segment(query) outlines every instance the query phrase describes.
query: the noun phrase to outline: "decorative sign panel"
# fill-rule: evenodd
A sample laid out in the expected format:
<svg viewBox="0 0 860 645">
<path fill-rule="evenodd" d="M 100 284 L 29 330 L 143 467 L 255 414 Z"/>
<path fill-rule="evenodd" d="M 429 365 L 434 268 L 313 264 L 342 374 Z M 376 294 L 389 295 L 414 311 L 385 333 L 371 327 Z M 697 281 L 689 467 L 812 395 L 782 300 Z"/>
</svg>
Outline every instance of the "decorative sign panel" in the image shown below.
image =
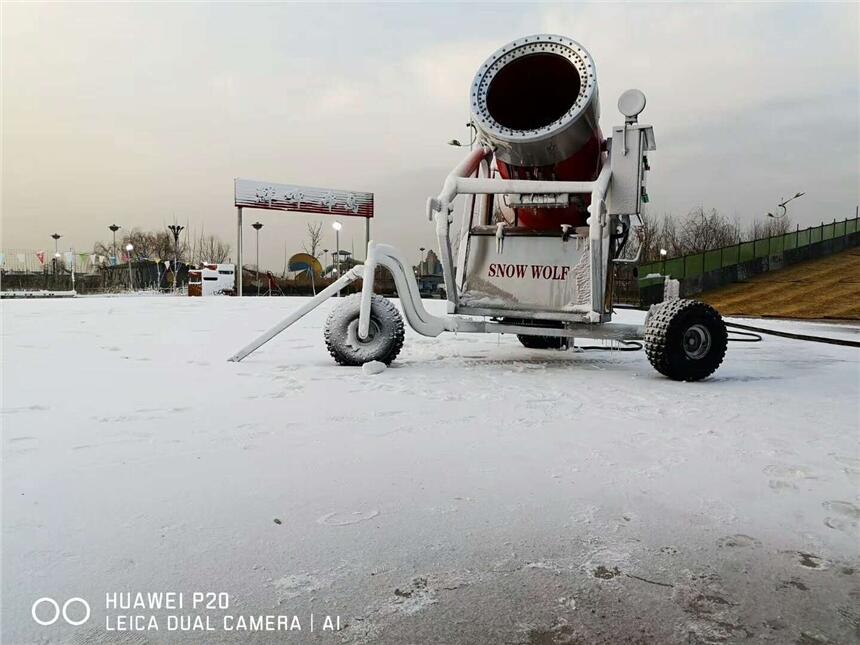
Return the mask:
<svg viewBox="0 0 860 645">
<path fill-rule="evenodd" d="M 342 216 L 373 217 L 374 197 L 372 193 L 279 184 L 236 178 L 235 183 L 235 205 L 242 207 Z"/>
</svg>

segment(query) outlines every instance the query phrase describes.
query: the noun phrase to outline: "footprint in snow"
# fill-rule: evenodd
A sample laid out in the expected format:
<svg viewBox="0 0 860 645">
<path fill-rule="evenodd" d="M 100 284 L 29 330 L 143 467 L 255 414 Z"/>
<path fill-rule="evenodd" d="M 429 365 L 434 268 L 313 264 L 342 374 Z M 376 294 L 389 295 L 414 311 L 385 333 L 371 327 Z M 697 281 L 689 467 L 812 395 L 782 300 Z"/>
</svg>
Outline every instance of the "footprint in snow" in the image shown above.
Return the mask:
<svg viewBox="0 0 860 645">
<path fill-rule="evenodd" d="M 334 512 L 326 514 L 317 519 L 318 524 L 330 526 L 346 526 L 373 519 L 379 515 L 378 509 L 372 509 L 367 511 L 357 511 L 349 513 L 345 512 Z"/>
<path fill-rule="evenodd" d="M 852 503 L 846 501 L 830 500 L 831 501 L 826 501 L 821 505 L 827 510 L 854 520 L 860 519 L 860 509 Z"/>
<path fill-rule="evenodd" d="M 289 600 L 303 594 L 313 592 L 318 590 L 325 584 L 323 580 L 312 574 L 305 573 L 294 575 L 288 575 L 273 581 L 273 586 L 277 589 L 277 594 L 281 600 Z"/>
<path fill-rule="evenodd" d="M 842 465 L 845 466 L 856 469 L 860 469 L 860 459 L 854 457 L 848 456 L 840 455 L 836 453 L 830 453 L 829 456 Z"/>
<path fill-rule="evenodd" d="M 46 411 L 50 408 L 47 406 L 37 404 L 35 405 L 12 408 L 4 408 L 0 411 L 3 414 L 16 414 L 21 412 L 34 411 Z"/>
<path fill-rule="evenodd" d="M 784 479 L 815 479 L 811 472 L 807 467 L 801 466 L 781 464 L 774 464 L 766 466 L 763 470 L 764 474 L 775 478 Z"/>
<path fill-rule="evenodd" d="M 721 548 L 733 548 L 756 547 L 761 546 L 760 541 L 750 536 L 742 534 L 734 534 L 717 539 L 717 546 Z"/>
<path fill-rule="evenodd" d="M 797 484 L 800 480 L 817 479 L 807 467 L 801 466 L 781 464 L 772 464 L 767 466 L 763 469 L 763 473 L 773 478 L 768 483 L 769 487 L 776 492 L 795 490 L 798 488 Z"/>
<path fill-rule="evenodd" d="M 784 551 L 783 553 L 796 559 L 797 563 L 807 569 L 823 570 L 830 567 L 831 562 L 820 556 L 806 552 L 794 551 Z"/>
<path fill-rule="evenodd" d="M 860 508 L 850 502 L 833 500 L 831 501 L 825 501 L 822 505 L 825 509 L 837 515 L 837 517 L 829 516 L 824 521 L 825 526 L 829 528 L 852 534 L 856 531 L 860 517 Z"/>
</svg>

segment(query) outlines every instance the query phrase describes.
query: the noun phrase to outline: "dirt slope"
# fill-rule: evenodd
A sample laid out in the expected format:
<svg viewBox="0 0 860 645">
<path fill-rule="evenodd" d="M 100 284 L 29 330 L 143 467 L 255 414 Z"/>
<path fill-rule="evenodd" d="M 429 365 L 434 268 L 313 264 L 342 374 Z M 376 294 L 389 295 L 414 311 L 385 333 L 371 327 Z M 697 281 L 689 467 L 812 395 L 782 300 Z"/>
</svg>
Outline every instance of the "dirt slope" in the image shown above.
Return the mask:
<svg viewBox="0 0 860 645">
<path fill-rule="evenodd" d="M 700 294 L 696 298 L 712 304 L 724 315 L 741 315 L 820 319 L 860 319 L 860 248 L 852 248 L 832 256 L 808 261 L 779 270 L 758 275 L 746 282 L 734 284 Z"/>
</svg>

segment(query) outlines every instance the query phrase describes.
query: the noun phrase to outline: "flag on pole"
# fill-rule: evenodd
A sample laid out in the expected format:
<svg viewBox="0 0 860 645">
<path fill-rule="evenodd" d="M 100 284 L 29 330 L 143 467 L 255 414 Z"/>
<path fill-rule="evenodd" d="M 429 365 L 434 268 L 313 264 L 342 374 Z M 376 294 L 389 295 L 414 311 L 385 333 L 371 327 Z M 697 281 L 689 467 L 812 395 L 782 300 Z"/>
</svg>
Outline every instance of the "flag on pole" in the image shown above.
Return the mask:
<svg viewBox="0 0 860 645">
<path fill-rule="evenodd" d="M 41 265 L 44 266 L 45 260 L 45 251 L 39 251 L 35 253 L 35 255 Z"/>
</svg>

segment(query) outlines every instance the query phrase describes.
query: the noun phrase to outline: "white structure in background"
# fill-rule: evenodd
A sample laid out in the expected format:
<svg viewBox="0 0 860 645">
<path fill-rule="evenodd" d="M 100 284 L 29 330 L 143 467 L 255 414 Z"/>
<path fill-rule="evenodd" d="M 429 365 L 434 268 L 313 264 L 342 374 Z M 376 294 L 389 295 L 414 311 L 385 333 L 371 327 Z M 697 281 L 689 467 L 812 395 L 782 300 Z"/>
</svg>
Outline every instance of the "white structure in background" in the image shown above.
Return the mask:
<svg viewBox="0 0 860 645">
<path fill-rule="evenodd" d="M 235 295 L 235 264 L 204 264 L 201 269 L 189 269 L 189 277 L 188 296 Z"/>
<path fill-rule="evenodd" d="M 365 217 L 365 250 L 370 243 L 370 221 L 374 213 L 374 197 L 373 193 L 270 183 L 236 178 L 234 182 L 234 202 L 237 209 L 237 264 L 243 267 L 243 242 L 242 221 L 244 208 L 264 209 L 343 217 Z M 242 271 L 237 276 L 237 295 L 242 295 Z"/>
</svg>

